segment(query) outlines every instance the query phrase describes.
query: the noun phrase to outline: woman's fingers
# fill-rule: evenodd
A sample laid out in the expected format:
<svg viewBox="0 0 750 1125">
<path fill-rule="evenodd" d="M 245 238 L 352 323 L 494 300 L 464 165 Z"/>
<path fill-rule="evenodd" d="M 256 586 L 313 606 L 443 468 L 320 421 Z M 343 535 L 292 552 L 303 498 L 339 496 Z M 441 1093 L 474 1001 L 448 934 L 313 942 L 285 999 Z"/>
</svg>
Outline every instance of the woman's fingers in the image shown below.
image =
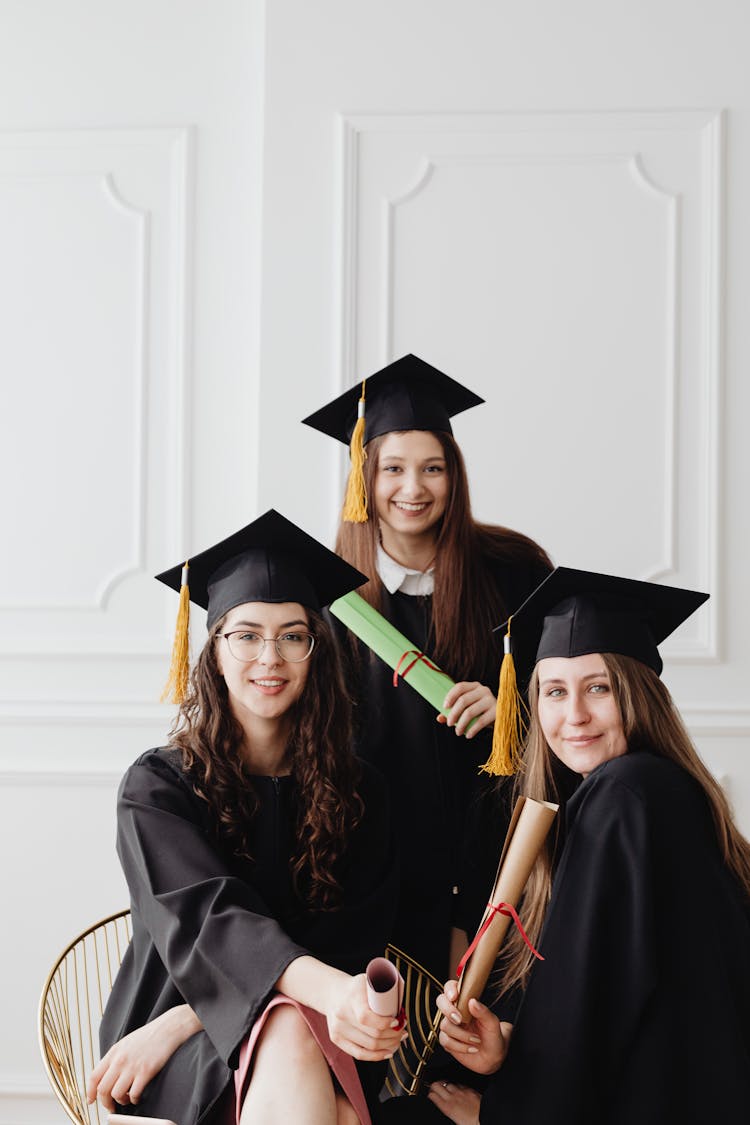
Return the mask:
<svg viewBox="0 0 750 1125">
<path fill-rule="evenodd" d="M 98 1087 L 100 1080 L 106 1069 L 102 1059 L 93 1070 L 89 1076 L 86 1087 L 86 1095 L 88 1104 L 92 1104 L 96 1100 Z"/>
<path fill-rule="evenodd" d="M 90 1103 L 98 1100 L 107 1111 L 112 1112 L 116 1111 L 118 1105 L 130 1105 L 129 1091 L 133 1075 L 121 1068 L 113 1065 L 110 1059 L 106 1056 L 92 1074 L 87 1090 L 87 1094 Z"/>
<path fill-rule="evenodd" d="M 367 1003 L 366 979 L 364 973 L 339 981 L 334 990 L 332 1002 L 327 1014 L 328 1029 L 332 1040 L 336 1045 L 354 1057 L 366 1061 L 381 1061 L 393 1055 L 407 1034 L 392 1016 L 382 1016 L 374 1013 Z"/>
<path fill-rule="evenodd" d="M 458 987 L 455 981 L 446 982 L 445 992 L 439 995 L 436 1002 L 439 1011 L 443 1014 L 444 1018 L 441 1022 L 439 1036 L 441 1044 L 452 1053 L 476 1053 L 481 1041 L 477 1033 L 473 1018 L 468 1024 L 464 1023 L 454 1001 L 458 999 Z"/>
<path fill-rule="evenodd" d="M 437 1005 L 444 1018 L 440 1022 L 438 1039 L 440 1044 L 446 1051 L 468 1068 L 478 1073 L 487 1074 L 496 1071 L 504 1060 L 513 1026 L 501 1023 L 490 1009 L 475 999 L 469 1000 L 469 1019 L 464 1022 L 458 1009 L 451 998 L 458 999 L 458 988 L 456 982 L 448 981 L 445 990 L 437 999 Z"/>
<path fill-rule="evenodd" d="M 444 701 L 444 708 L 449 710 L 444 720 L 449 727 L 454 727 L 457 735 L 466 734 L 467 739 L 473 737 L 480 731 L 494 722 L 496 703 L 495 697 L 489 688 L 478 682 L 461 682 L 454 685 L 447 694 Z M 471 730 L 466 730 L 471 723 Z"/>
<path fill-rule="evenodd" d="M 479 1121 L 480 1095 L 471 1088 L 444 1082 L 433 1082 L 427 1096 L 438 1109 L 450 1120 L 456 1125 L 478 1125 Z"/>
<path fill-rule="evenodd" d="M 390 1057 L 407 1035 L 403 1028 L 390 1028 L 390 1020 L 385 1029 L 373 1028 L 346 1018 L 329 1018 L 329 1032 L 332 1040 L 337 1046 L 358 1058 L 369 1059 L 375 1056 L 380 1059 Z"/>
<path fill-rule="evenodd" d="M 131 1075 L 125 1073 L 120 1075 L 111 1090 L 111 1096 L 114 1101 L 120 1105 L 127 1105 L 131 1103 L 130 1090 L 132 1079 Z"/>
<path fill-rule="evenodd" d="M 90 1104 L 98 1099 L 104 1108 L 110 1112 L 116 1111 L 117 1106 L 137 1105 L 145 1087 L 158 1066 L 146 1066 L 131 1058 L 120 1049 L 120 1044 L 116 1044 L 103 1058 L 91 1074 L 87 1086 L 87 1099 Z"/>
<path fill-rule="evenodd" d="M 92 1104 L 98 1099 L 101 1105 L 109 1112 L 114 1112 L 116 1108 L 113 1100 L 108 1092 L 96 1086 L 92 1089 L 90 1085 L 87 1088 L 87 1100 L 88 1104 Z"/>
<path fill-rule="evenodd" d="M 459 986 L 457 980 L 452 979 L 447 981 L 444 987 L 444 995 L 450 1003 L 455 1004 L 457 1003 L 459 992 Z"/>
<path fill-rule="evenodd" d="M 363 1061 L 380 1061 L 391 1058 L 403 1040 L 408 1039 L 408 1034 L 403 1031 L 393 1031 L 388 1037 L 368 1035 L 364 1030 L 356 1025 L 343 1025 L 339 1024 L 329 1029 L 332 1041 L 343 1050 L 354 1057 Z"/>
<path fill-rule="evenodd" d="M 438 996 L 436 1002 L 438 1009 L 454 1023 L 459 1024 L 463 1022 L 461 1015 L 456 1005 L 458 1000 L 459 992 L 458 983 L 454 980 L 448 980 L 445 985 L 443 993 Z"/>
<path fill-rule="evenodd" d="M 469 1010 L 473 1020 L 480 1028 L 495 1031 L 499 1028 L 501 1031 L 505 1028 L 512 1029 L 512 1024 L 505 1024 L 501 1023 L 492 1011 L 477 999 L 470 999 L 468 1003 Z"/>
<path fill-rule="evenodd" d="M 450 1049 L 452 1053 L 477 1053 L 481 1040 L 472 1026 L 458 1026 L 448 1018 L 441 1020 L 439 1036 L 441 1044 Z"/>
<path fill-rule="evenodd" d="M 136 1105 L 139 1103 L 144 1089 L 150 1079 L 148 1074 L 142 1072 L 136 1074 L 134 1077 L 128 1093 L 131 1104 Z"/>
<path fill-rule="evenodd" d="M 336 1027 L 333 1034 L 340 1040 L 344 1040 L 362 1050 L 391 1053 L 396 1050 L 403 1038 L 403 1032 L 396 1031 L 386 1036 L 376 1036 L 367 1034 L 363 1029 L 354 1025 Z"/>
</svg>

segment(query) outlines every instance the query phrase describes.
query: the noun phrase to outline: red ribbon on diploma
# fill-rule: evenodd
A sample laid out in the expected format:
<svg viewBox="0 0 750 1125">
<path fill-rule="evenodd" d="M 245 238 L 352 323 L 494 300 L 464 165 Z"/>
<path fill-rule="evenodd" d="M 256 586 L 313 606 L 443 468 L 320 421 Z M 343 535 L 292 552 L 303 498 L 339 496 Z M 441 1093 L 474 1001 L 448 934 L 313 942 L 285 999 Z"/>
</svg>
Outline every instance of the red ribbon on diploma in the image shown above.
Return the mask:
<svg viewBox="0 0 750 1125">
<path fill-rule="evenodd" d="M 405 677 L 408 673 L 418 662 L 423 661 L 431 670 L 440 671 L 440 668 L 426 657 L 425 654 L 416 649 L 412 649 L 403 653 L 399 659 L 393 674 L 393 686 L 397 688 L 399 675 Z M 415 657 L 402 672 L 401 665 L 409 656 Z"/>
<path fill-rule="evenodd" d="M 488 903 L 489 913 L 460 962 L 457 969 L 457 979 L 460 980 L 464 967 L 491 923 L 495 914 L 502 914 L 512 919 L 520 933 L 523 940 L 534 956 L 540 960 L 544 960 L 543 956 L 537 951 L 528 938 L 525 932 L 514 907 L 508 903 L 502 902 L 498 904 Z"/>
</svg>

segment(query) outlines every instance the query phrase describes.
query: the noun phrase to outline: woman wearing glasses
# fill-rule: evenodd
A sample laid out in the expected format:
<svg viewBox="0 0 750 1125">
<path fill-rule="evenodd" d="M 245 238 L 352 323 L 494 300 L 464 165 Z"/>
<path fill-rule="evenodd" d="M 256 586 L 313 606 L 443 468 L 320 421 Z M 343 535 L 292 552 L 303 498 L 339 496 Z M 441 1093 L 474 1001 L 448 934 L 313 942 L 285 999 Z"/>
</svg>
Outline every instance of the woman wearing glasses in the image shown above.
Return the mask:
<svg viewBox="0 0 750 1125">
<path fill-rule="evenodd" d="M 236 1104 L 238 1121 L 370 1122 L 355 1060 L 382 1062 L 395 1051 L 403 1034 L 398 1025 L 368 1010 L 363 972 L 368 960 L 384 951 L 396 898 L 390 832 L 382 782 L 372 769 L 357 763 L 351 751 L 349 705 L 334 647 L 320 611 L 329 601 L 361 584 L 363 576 L 272 510 L 228 539 L 158 578 L 180 592 L 183 610 L 189 599 L 208 610 L 208 639 L 193 669 L 167 746 L 144 754 L 126 773 L 118 795 L 118 850 L 131 894 L 133 937 L 104 1015 L 101 1036 L 104 1058 L 92 1075 L 88 1093 L 112 1110 L 118 1102 L 137 1114 L 171 1118 L 183 1125 L 220 1118 Z M 183 619 L 172 678 L 181 696 L 185 677 L 186 625 Z M 379 1087 L 383 1068 L 368 1076 Z"/>
</svg>

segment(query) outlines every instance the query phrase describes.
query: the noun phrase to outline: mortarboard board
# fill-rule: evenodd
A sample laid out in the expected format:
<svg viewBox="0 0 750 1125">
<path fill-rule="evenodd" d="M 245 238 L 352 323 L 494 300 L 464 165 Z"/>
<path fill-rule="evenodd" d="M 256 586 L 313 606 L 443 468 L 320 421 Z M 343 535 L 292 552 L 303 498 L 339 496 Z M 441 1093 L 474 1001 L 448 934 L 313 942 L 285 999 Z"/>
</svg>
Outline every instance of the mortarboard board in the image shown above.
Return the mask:
<svg viewBox="0 0 750 1125">
<path fill-rule="evenodd" d="M 610 653 L 633 657 L 659 674 L 664 666 L 657 646 L 708 599 L 709 594 L 659 584 L 558 566 L 532 593 L 500 629 L 505 631 L 493 752 L 484 769 L 492 773 L 511 773 L 515 771 L 523 732 L 522 702 L 516 688 L 516 674 L 522 683 L 528 682 L 536 662 L 549 657 L 573 657 L 595 653 Z"/>
<path fill-rule="evenodd" d="M 344 508 L 344 519 L 354 522 L 367 522 L 367 514 L 362 465 L 365 457 L 364 446 L 375 437 L 394 431 L 419 430 L 452 433 L 450 417 L 485 401 L 480 397 L 449 376 L 413 354 L 408 354 L 379 370 L 303 420 L 305 424 L 350 446 L 352 465 Z"/>
<path fill-rule="evenodd" d="M 165 695 L 170 694 L 173 702 L 181 702 L 187 686 L 189 601 L 208 611 L 207 624 L 208 630 L 233 607 L 248 602 L 297 602 L 312 610 L 318 610 L 366 582 L 366 576 L 357 570 L 279 513 L 270 508 L 265 514 L 223 540 L 176 566 L 159 574 L 155 577 L 181 595 L 171 669 Z"/>
</svg>

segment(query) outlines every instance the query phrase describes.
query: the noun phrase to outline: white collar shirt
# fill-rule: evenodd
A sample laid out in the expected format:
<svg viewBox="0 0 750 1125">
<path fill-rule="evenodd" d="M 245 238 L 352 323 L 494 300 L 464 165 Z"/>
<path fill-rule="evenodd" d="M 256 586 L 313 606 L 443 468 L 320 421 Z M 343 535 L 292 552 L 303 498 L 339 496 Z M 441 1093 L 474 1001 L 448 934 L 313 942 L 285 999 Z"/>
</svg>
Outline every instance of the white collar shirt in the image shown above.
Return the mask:
<svg viewBox="0 0 750 1125">
<path fill-rule="evenodd" d="M 403 566 L 386 553 L 379 543 L 377 547 L 376 566 L 378 575 L 389 593 L 401 592 L 408 595 L 417 596 L 423 596 L 432 595 L 434 590 L 434 572 L 433 568 L 423 572 Z"/>
</svg>

